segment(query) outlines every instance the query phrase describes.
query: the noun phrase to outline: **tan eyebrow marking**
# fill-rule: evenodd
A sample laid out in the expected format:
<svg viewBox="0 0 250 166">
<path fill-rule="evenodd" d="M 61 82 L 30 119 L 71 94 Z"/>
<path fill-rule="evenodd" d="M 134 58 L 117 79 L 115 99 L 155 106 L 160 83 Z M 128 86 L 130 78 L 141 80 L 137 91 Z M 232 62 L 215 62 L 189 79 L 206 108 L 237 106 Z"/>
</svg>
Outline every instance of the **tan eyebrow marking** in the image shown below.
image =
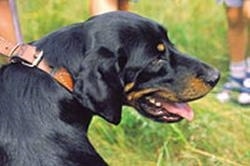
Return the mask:
<svg viewBox="0 0 250 166">
<path fill-rule="evenodd" d="M 157 46 L 157 50 L 161 52 L 165 51 L 165 45 L 163 43 L 159 43 Z"/>
</svg>

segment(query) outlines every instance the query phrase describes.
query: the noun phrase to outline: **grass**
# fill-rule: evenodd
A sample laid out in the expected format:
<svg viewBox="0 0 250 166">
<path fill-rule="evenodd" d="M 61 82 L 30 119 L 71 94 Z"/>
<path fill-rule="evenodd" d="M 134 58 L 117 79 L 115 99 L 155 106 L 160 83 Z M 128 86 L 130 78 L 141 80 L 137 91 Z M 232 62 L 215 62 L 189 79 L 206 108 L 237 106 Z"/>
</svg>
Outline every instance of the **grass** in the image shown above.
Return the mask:
<svg viewBox="0 0 250 166">
<path fill-rule="evenodd" d="M 155 20 L 168 28 L 170 38 L 176 45 L 179 49 L 211 64 L 219 69 L 222 73 L 222 80 L 218 87 L 206 97 L 191 104 L 195 112 L 195 120 L 191 123 L 184 121 L 177 124 L 162 124 L 154 122 L 144 118 L 131 108 L 124 107 L 122 122 L 118 126 L 114 126 L 97 117 L 94 120 L 89 131 L 89 135 L 95 147 L 108 162 L 110 165 L 129 166 L 228 166 L 247 166 L 250 162 L 250 113 L 249 106 L 244 107 L 240 106 L 233 102 L 226 104 L 218 103 L 215 99 L 215 94 L 227 76 L 227 67 L 228 61 L 227 57 L 226 32 L 226 22 L 223 7 L 215 4 L 214 0 L 205 1 L 195 0 L 160 0 L 152 2 L 148 0 L 144 0 L 137 3 L 131 3 L 131 11 L 135 12 Z M 42 36 L 63 26 L 76 22 L 84 21 L 89 17 L 88 10 L 88 2 L 81 0 L 53 0 L 47 1 L 37 0 L 35 1 L 17 1 L 24 37 L 27 42 L 38 39 Z"/>
</svg>

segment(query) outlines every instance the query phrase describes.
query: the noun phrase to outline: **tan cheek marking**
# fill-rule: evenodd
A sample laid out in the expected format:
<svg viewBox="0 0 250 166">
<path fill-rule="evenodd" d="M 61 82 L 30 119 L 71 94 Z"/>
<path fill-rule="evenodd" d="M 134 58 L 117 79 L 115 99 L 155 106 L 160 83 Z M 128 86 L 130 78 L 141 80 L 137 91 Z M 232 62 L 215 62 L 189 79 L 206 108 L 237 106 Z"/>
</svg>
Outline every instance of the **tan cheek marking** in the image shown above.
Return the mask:
<svg viewBox="0 0 250 166">
<path fill-rule="evenodd" d="M 139 91 L 135 91 L 128 94 L 127 98 L 129 101 L 138 99 L 139 98 L 146 94 L 148 94 L 157 90 L 153 88 L 148 88 L 150 89 L 144 89 Z"/>
<path fill-rule="evenodd" d="M 126 84 L 124 90 L 126 92 L 127 92 L 133 88 L 135 83 L 133 82 Z"/>
<path fill-rule="evenodd" d="M 161 91 L 156 93 L 158 94 L 156 95 L 162 96 L 160 97 L 164 98 L 169 101 L 174 102 L 178 102 L 179 101 L 176 93 L 169 91 Z"/>
<path fill-rule="evenodd" d="M 198 97 L 204 95 L 210 91 L 211 89 L 211 87 L 203 81 L 200 79 L 194 78 L 192 78 L 188 81 L 187 86 L 188 84 L 187 88 L 180 94 L 182 95 L 186 98 L 193 98 Z"/>
</svg>

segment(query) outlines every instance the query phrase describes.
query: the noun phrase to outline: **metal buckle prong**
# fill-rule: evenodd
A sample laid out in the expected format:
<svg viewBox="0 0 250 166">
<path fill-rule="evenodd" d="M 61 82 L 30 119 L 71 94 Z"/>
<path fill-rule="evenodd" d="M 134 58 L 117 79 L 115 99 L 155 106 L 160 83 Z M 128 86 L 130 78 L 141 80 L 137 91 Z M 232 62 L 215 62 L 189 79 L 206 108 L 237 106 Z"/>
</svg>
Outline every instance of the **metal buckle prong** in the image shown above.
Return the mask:
<svg viewBox="0 0 250 166">
<path fill-rule="evenodd" d="M 43 51 L 39 51 L 39 53 L 37 54 L 35 59 L 32 63 L 32 64 L 22 61 L 21 63 L 24 65 L 29 67 L 33 67 L 37 66 L 42 59 L 43 55 Z"/>
</svg>

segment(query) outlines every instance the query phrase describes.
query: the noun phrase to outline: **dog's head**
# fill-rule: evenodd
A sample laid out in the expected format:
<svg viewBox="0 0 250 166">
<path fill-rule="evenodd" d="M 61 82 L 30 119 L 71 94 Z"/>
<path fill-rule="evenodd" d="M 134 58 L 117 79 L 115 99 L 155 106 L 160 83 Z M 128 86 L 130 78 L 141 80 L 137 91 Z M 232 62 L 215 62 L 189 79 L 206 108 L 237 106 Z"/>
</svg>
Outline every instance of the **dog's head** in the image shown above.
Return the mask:
<svg viewBox="0 0 250 166">
<path fill-rule="evenodd" d="M 80 55 L 80 50 L 84 56 L 82 59 L 73 57 L 67 60 L 75 64 L 80 63 L 77 69 L 70 69 L 74 76 L 75 84 L 73 95 L 82 103 L 84 107 L 101 116 L 110 122 L 117 124 L 121 118 L 121 109 L 123 104 L 131 106 L 147 117 L 160 122 L 176 122 L 184 118 L 191 120 L 193 117 L 192 109 L 188 106 L 187 102 L 200 98 L 207 94 L 216 84 L 219 78 L 219 72 L 215 69 L 200 61 L 178 51 L 171 42 L 167 35 L 167 31 L 161 26 L 153 21 L 131 13 L 123 12 L 113 12 L 92 18 L 83 24 L 76 25 L 71 28 L 67 28 L 62 31 L 65 39 L 65 31 L 69 34 L 67 41 L 62 43 L 72 43 L 65 46 L 67 54 L 75 54 Z"/>
</svg>

